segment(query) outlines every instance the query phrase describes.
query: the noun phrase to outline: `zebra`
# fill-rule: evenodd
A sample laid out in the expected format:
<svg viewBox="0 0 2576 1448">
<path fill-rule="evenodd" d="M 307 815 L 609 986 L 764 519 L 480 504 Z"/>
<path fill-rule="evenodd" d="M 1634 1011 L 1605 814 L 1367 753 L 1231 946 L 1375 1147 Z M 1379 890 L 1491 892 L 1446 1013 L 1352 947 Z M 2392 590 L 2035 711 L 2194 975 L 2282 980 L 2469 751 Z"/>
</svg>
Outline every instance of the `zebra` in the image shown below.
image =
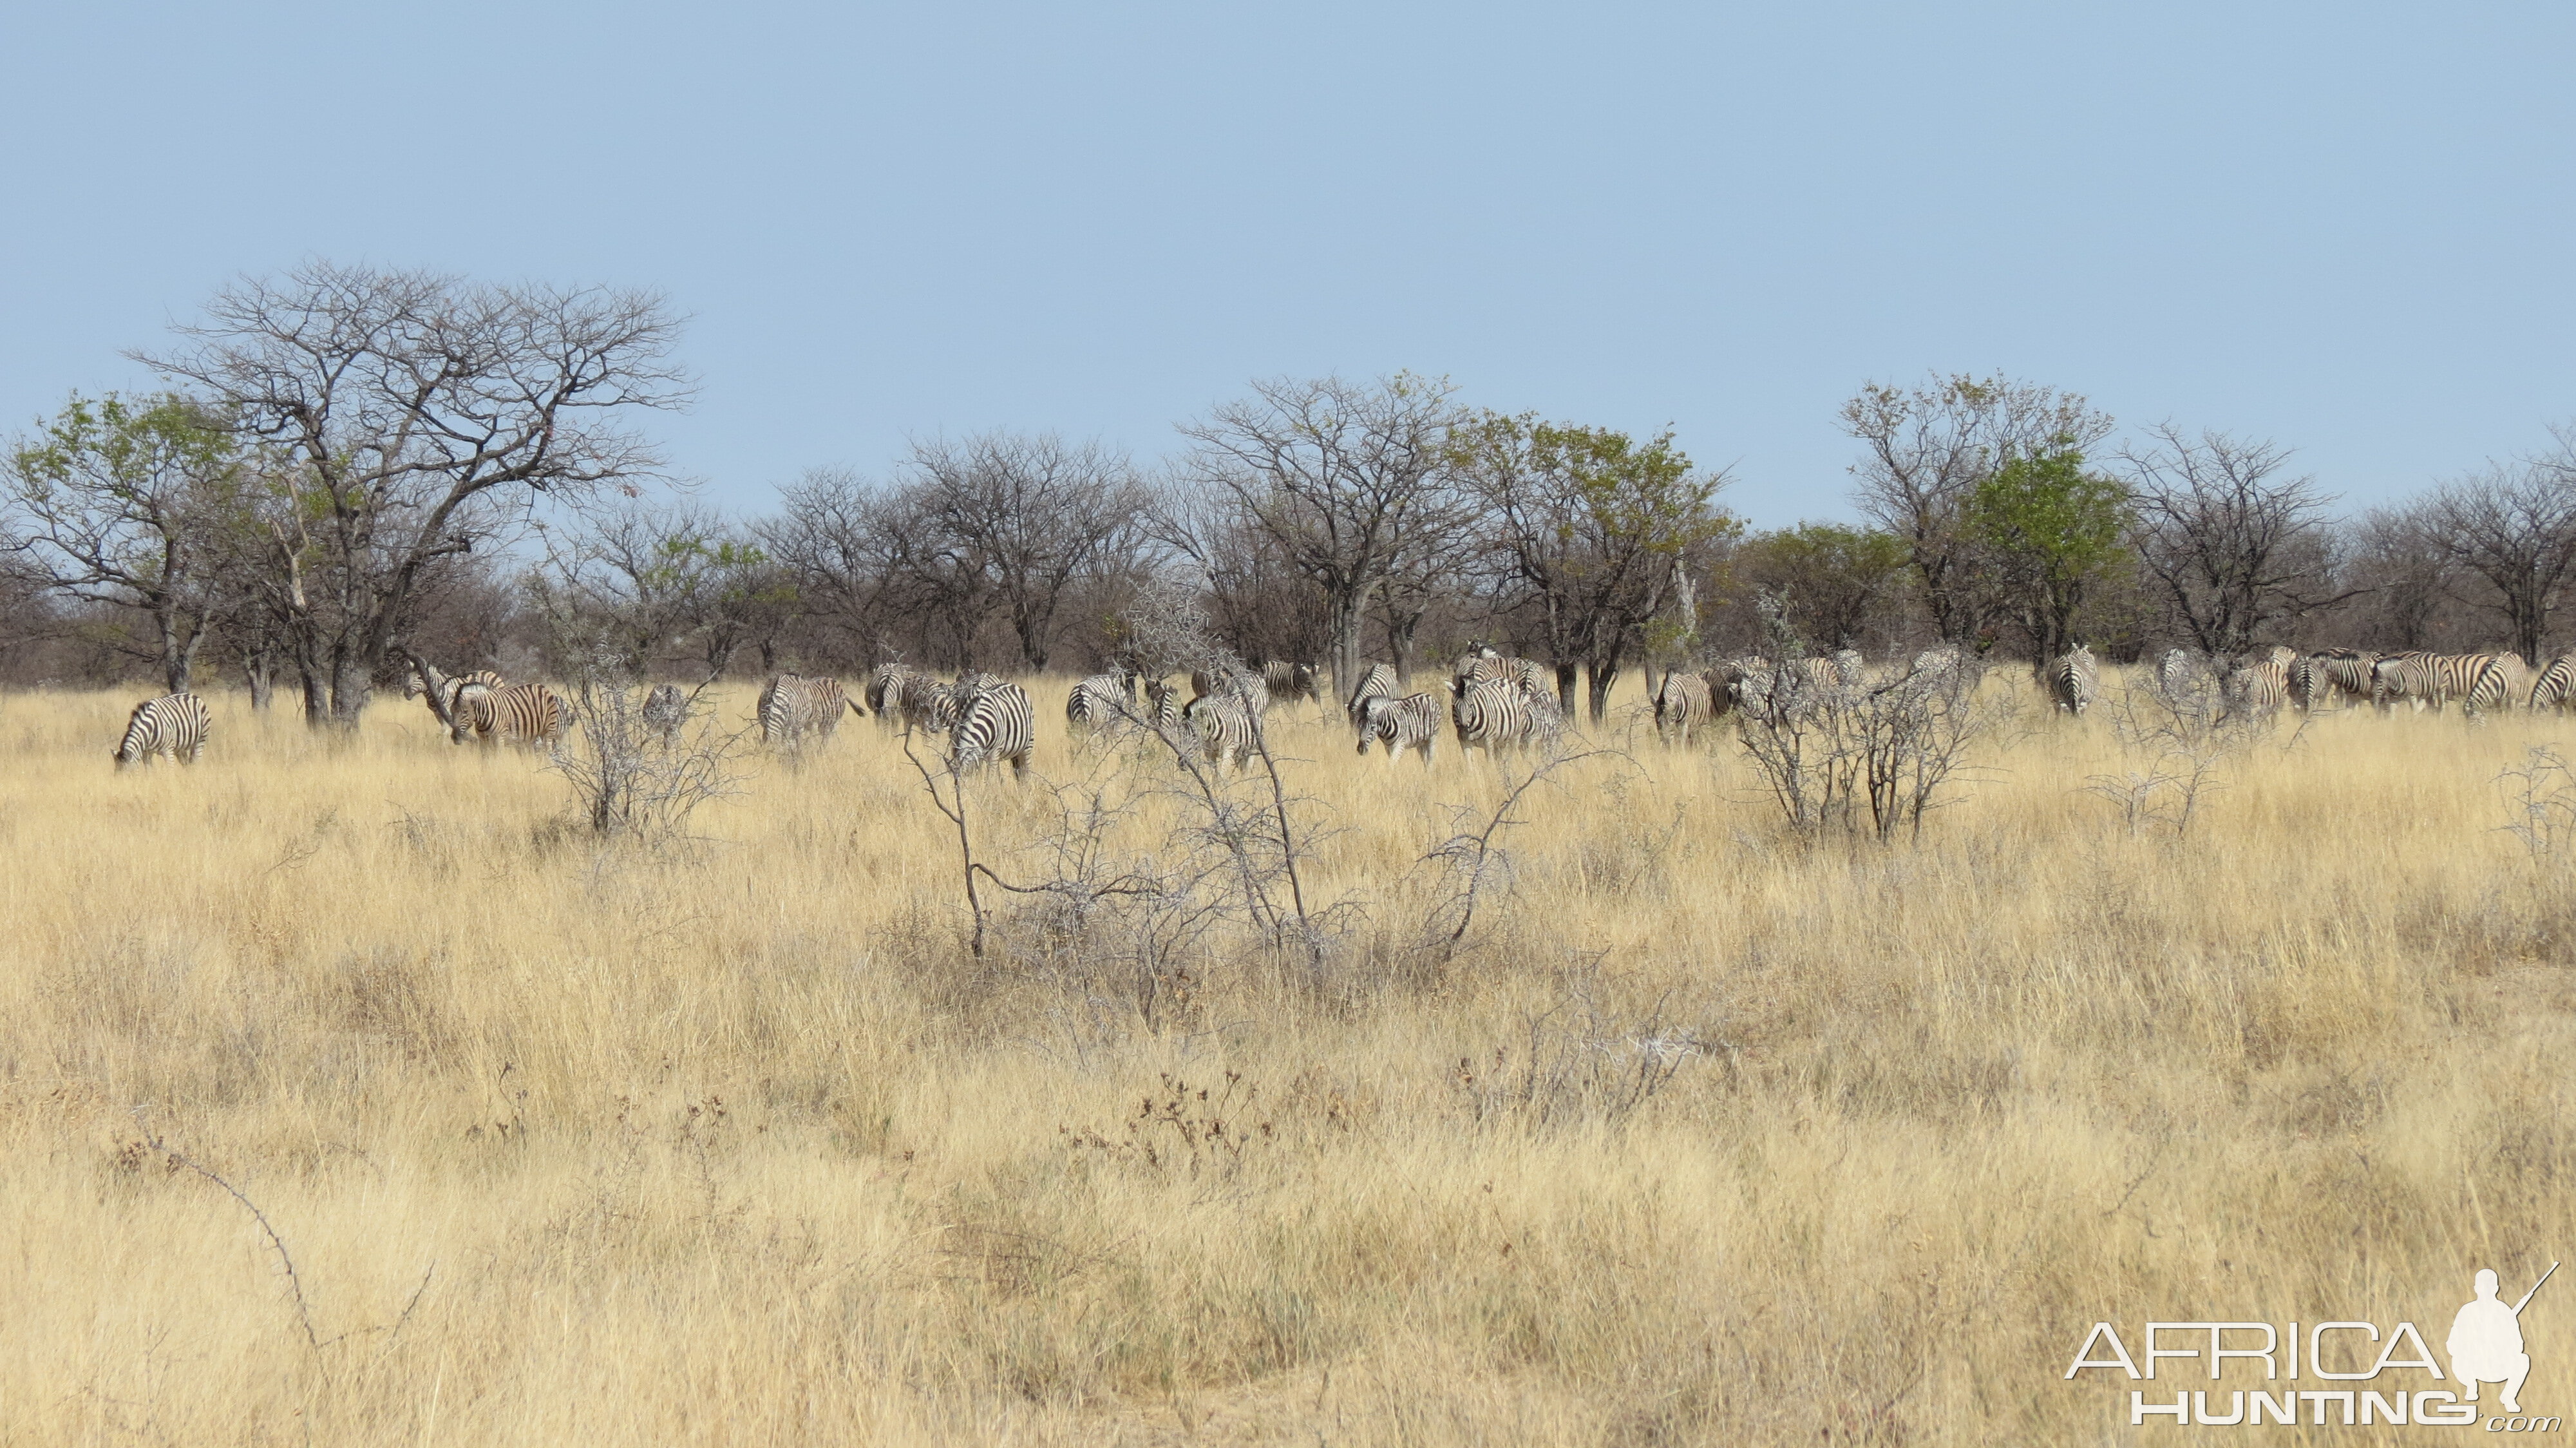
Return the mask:
<svg viewBox="0 0 2576 1448">
<path fill-rule="evenodd" d="M 1310 699 L 1322 704 L 1319 666 L 1314 663 L 1266 662 L 1261 669 L 1263 682 L 1272 699 L 1290 701 Z"/>
<path fill-rule="evenodd" d="M 1194 697 L 1182 713 L 1199 736 L 1205 757 L 1212 762 L 1220 773 L 1242 765 L 1258 744 L 1261 717 L 1245 694 L 1231 691 Z"/>
<path fill-rule="evenodd" d="M 2465 699 L 2496 656 L 2484 654 L 2446 655 L 2412 651 L 2380 658 L 2373 667 L 2374 696 L 2383 710 L 2401 698 L 2419 711 L 2429 704 L 2438 714 L 2451 699 Z"/>
<path fill-rule="evenodd" d="M 794 749 L 800 746 L 808 730 L 819 734 L 826 743 L 832 737 L 845 710 L 855 708 L 839 678 L 801 676 L 790 672 L 773 676 L 758 698 L 757 715 L 764 743 Z"/>
<path fill-rule="evenodd" d="M 198 762 L 211 735 L 210 709 L 200 697 L 190 692 L 178 692 L 139 703 L 133 710 L 114 759 L 119 770 L 131 764 L 150 764 L 155 757 L 166 756 L 186 765 Z"/>
<path fill-rule="evenodd" d="M 900 723 L 907 731 L 912 723 L 904 714 L 903 693 L 907 680 L 922 677 L 920 670 L 910 665 L 891 662 L 877 666 L 861 690 L 866 709 L 876 717 L 881 729 L 894 729 Z"/>
<path fill-rule="evenodd" d="M 1534 660 L 1497 655 L 1488 650 L 1464 661 L 1459 677 L 1463 682 L 1471 683 L 1483 680 L 1501 681 L 1515 684 L 1533 697 L 1553 697 L 1555 693 L 1546 669 Z"/>
<path fill-rule="evenodd" d="M 561 742 L 569 723 L 570 711 L 562 698 L 544 684 L 506 685 L 465 697 L 457 714 L 453 740 L 461 744 L 470 736 L 486 744 L 506 739 L 534 744 L 542 741 L 551 748 Z"/>
<path fill-rule="evenodd" d="M 1345 711 L 1353 726 L 1365 735 L 1364 711 L 1367 700 L 1378 697 L 1396 698 L 1400 686 L 1394 667 L 1385 663 L 1372 663 L 1346 702 Z"/>
<path fill-rule="evenodd" d="M 1199 669 L 1191 674 L 1194 700 L 1222 695 L 1239 698 L 1253 715 L 1265 718 L 1272 697 L 1267 681 L 1262 675 L 1238 668 L 1228 668 L 1220 672 Z"/>
<path fill-rule="evenodd" d="M 2288 703 L 2301 713 L 2314 713 L 2333 695 L 2333 682 L 2316 657 L 2302 656 L 2289 663 L 2286 672 Z"/>
<path fill-rule="evenodd" d="M 676 742 L 687 717 L 689 706 L 688 698 L 676 684 L 667 682 L 651 688 L 638 711 L 641 722 L 656 732 L 666 748 Z"/>
<path fill-rule="evenodd" d="M 932 734 L 947 732 L 956 724 L 963 702 L 959 687 L 917 671 L 900 681 L 895 703 L 907 732 L 917 727 Z"/>
<path fill-rule="evenodd" d="M 956 709 L 951 734 L 950 763 L 953 772 L 963 775 L 1002 759 L 1010 762 L 1015 780 L 1026 777 L 1034 741 L 1034 711 L 1028 695 L 1020 686 L 987 674 L 970 673 L 950 691 Z"/>
<path fill-rule="evenodd" d="M 2099 667 L 2088 643 L 2078 643 L 2072 650 L 2049 663 L 2044 674 L 2044 681 L 2056 706 L 2080 717 L 2099 694 Z"/>
<path fill-rule="evenodd" d="M 1380 695 L 1362 701 L 1358 752 L 1364 756 L 1372 742 L 1383 741 L 1388 762 L 1393 763 L 1410 747 L 1418 749 L 1421 761 L 1427 769 L 1432 763 L 1441 725 L 1441 706 L 1438 694 L 1421 692 L 1398 699 Z"/>
<path fill-rule="evenodd" d="M 404 699 L 425 699 L 434 714 L 453 731 L 466 698 L 473 694 L 500 688 L 505 682 L 499 674 L 489 670 L 479 670 L 453 675 L 443 675 L 424 660 L 413 658 L 414 671 L 404 677 Z"/>
<path fill-rule="evenodd" d="M 1452 708 L 1453 722 L 1462 751 L 1481 747 L 1490 754 L 1499 748 L 1519 749 L 1532 743 L 1554 739 L 1562 730 L 1562 716 L 1553 697 L 1537 694 L 1503 679 L 1468 679 L 1455 684 Z"/>
<path fill-rule="evenodd" d="M 1177 728 L 1182 718 L 1183 704 L 1178 691 L 1168 680 L 1157 677 L 1146 680 L 1143 686 L 1148 710 L 1148 718 L 1153 727 L 1167 735 Z"/>
<path fill-rule="evenodd" d="M 2563 710 L 2576 702 L 2576 654 L 2566 654 L 2559 657 L 2540 673 L 2528 697 L 2528 707 L 2534 710 L 2551 709 Z"/>
<path fill-rule="evenodd" d="M 2371 700 L 2373 693 L 2373 668 L 2380 656 L 2374 652 L 2348 649 L 2331 649 L 2312 654 L 2308 657 L 2312 678 L 2324 681 L 2322 689 L 2312 685 L 2317 693 L 2328 698 L 2341 697 L 2362 701 Z"/>
<path fill-rule="evenodd" d="M 1653 699 L 1654 718 L 1658 733 L 1666 742 L 1688 747 L 1693 729 L 1710 722 L 1717 713 L 1715 673 L 1676 669 L 1667 672 Z"/>
<path fill-rule="evenodd" d="M 1128 714 L 1134 701 L 1133 676 L 1122 671 L 1086 677 L 1075 682 L 1067 697 L 1066 713 L 1069 735 L 1078 736 L 1109 727 Z"/>
<path fill-rule="evenodd" d="M 2231 670 L 2225 678 L 2222 695 L 2228 714 L 2259 720 L 2270 717 L 2289 703 L 2288 672 L 2285 664 L 2268 655 Z"/>
<path fill-rule="evenodd" d="M 2509 651 L 2492 657 L 2461 696 L 2464 713 L 2473 719 L 2488 710 L 2507 711 L 2526 705 L 2531 693 L 2531 670 L 2518 654 Z"/>
</svg>

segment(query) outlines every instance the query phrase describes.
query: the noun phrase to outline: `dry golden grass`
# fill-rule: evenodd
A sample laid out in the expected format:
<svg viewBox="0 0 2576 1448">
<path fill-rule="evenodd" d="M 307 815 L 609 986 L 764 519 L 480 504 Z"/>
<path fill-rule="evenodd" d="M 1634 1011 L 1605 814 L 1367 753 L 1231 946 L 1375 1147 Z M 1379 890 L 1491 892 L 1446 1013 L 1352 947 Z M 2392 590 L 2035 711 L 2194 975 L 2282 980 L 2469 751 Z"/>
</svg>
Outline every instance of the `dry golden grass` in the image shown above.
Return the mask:
<svg viewBox="0 0 2576 1448">
<path fill-rule="evenodd" d="M 2129 837 L 2081 781 L 2119 759 L 2106 727 L 2042 719 L 1914 849 L 1788 845 L 1733 750 L 1586 761 L 1531 798 L 1514 887 L 1475 950 L 1442 971 L 1404 964 L 1428 849 L 1498 789 L 1488 764 L 1388 768 L 1301 711 L 1282 741 L 1335 834 L 1313 866 L 1321 895 L 1370 902 L 1348 951 L 1317 972 L 1237 953 L 1149 1027 L 1115 983 L 966 957 L 952 842 L 896 748 L 860 721 L 800 768 L 763 758 L 685 850 L 598 850 L 566 824 L 566 788 L 526 756 L 453 749 L 397 700 L 340 746 L 224 699 L 206 764 L 114 774 L 107 760 L 130 697 L 15 695 L 0 713 L 0 1443 L 1473 1443 L 2062 1442 L 2126 1440 L 2129 1382 L 2059 1378 L 2091 1322 L 2200 1319 L 2414 1319 L 2437 1346 L 2474 1265 L 2498 1267 L 2511 1294 L 2573 1243 L 2576 899 L 2508 835 L 2495 776 L 2558 721 L 2338 717 L 2243 762 L 2187 842 Z M 2524 1317 L 2537 1364 L 2526 1406 L 2576 1409 L 2576 1284 L 2554 1284 Z M 1033 792 L 979 788 L 1006 874 L 1048 818 Z M 1634 1099 L 1641 1036 L 1702 1041 L 1651 1098 Z M 252 1213 L 146 1137 L 237 1186 L 287 1244 L 315 1339 Z M 1059 687 L 1039 687 L 1041 770 L 1064 777 Z M 2417 1430 L 2318 1429 L 2337 1443 Z"/>
</svg>

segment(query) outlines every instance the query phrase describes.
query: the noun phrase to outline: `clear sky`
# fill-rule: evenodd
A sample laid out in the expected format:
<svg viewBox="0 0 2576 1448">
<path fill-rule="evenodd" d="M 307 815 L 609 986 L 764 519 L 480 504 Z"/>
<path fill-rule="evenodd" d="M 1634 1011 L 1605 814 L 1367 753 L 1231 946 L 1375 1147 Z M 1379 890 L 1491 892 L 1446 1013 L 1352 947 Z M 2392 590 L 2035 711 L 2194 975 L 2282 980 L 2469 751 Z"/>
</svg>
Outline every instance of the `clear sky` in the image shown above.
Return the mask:
<svg viewBox="0 0 2576 1448">
<path fill-rule="evenodd" d="M 0 427 L 16 431 L 69 393 L 146 382 L 120 360 L 237 273 L 277 271 L 307 257 L 448 269 L 487 279 L 650 284 L 692 317 L 685 357 L 705 383 L 695 411 L 659 425 L 679 467 L 728 508 L 756 509 L 808 465 L 882 469 L 911 436 L 1000 425 L 1107 438 L 1149 459 L 1173 447 L 1171 425 L 1265 375 L 1446 373 L 1473 403 L 1642 430 L 1671 423 L 1694 458 L 1735 469 L 1734 505 L 1761 525 L 1848 514 L 1838 403 L 1865 380 L 1996 369 L 2086 393 L 2118 417 L 2272 436 L 2357 507 L 2538 444 L 2576 403 L 2576 5 L 2167 4 L 2148 5 L 747 5 L 575 4 L 11 6 L 0 117 Z"/>
</svg>

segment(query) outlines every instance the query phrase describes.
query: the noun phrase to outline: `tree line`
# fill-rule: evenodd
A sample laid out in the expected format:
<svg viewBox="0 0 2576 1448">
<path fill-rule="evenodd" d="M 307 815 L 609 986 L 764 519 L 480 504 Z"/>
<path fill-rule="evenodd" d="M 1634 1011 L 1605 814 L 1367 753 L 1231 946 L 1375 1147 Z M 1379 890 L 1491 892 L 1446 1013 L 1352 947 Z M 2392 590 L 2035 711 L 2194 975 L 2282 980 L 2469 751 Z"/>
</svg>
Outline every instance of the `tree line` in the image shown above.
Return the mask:
<svg viewBox="0 0 2576 1448">
<path fill-rule="evenodd" d="M 1863 386 L 1835 419 L 1854 445 L 1848 496 L 1863 521 L 1753 530 L 1723 504 L 1727 475 L 1692 463 L 1674 438 L 1476 407 L 1434 377 L 1271 379 L 1181 425 L 1169 456 L 1147 463 L 1102 443 L 1002 430 L 918 440 L 882 476 L 818 467 L 784 488 L 767 514 L 727 518 L 674 487 L 643 423 L 690 400 L 676 319 L 659 296 L 615 289 L 494 286 L 442 274 L 316 264 L 225 288 L 163 348 L 129 353 L 167 381 L 149 397 L 75 397 L 9 445 L 0 480 L 0 678 L 94 684 L 146 673 L 171 691 L 233 675 L 263 708 L 283 685 L 316 727 L 344 727 L 416 657 L 522 677 L 614 669 L 633 677 L 857 671 L 894 659 L 937 669 L 1091 670 L 1121 656 L 1139 592 L 1184 590 L 1239 656 L 1324 662 L 1343 689 L 1374 658 L 1410 672 L 1479 638 L 1552 666 L 1563 701 L 1599 719 L 1623 676 L 1752 648 L 1784 629 L 1813 647 L 1883 654 L 1936 643 L 2039 662 L 2083 639 L 2116 660 L 2174 644 L 2228 657 L 2274 642 L 2401 649 L 2498 645 L 2543 658 L 2576 554 L 2576 434 L 2354 517 L 2278 443 L 2159 422 L 2127 434 L 2077 393 L 1997 375 Z"/>
</svg>

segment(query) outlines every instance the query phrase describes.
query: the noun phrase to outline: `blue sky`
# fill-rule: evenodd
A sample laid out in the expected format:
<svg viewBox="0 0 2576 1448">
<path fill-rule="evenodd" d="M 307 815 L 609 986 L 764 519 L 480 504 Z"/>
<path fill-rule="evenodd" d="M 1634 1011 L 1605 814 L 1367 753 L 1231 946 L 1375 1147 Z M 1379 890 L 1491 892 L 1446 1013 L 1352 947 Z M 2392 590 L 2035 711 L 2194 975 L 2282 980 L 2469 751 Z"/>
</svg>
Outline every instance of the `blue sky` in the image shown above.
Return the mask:
<svg viewBox="0 0 2576 1448">
<path fill-rule="evenodd" d="M 1171 425 L 1267 375 L 1446 373 L 1473 403 L 1648 431 L 1670 422 L 1693 457 L 1735 470 L 1731 503 L 1761 525 L 1848 514 L 1838 403 L 1864 381 L 1994 369 L 2084 392 L 2119 417 L 2272 436 L 2356 508 L 2544 442 L 2547 423 L 2576 416 L 2576 6 L 2166 5 L 2149 6 L 583 5 L 16 7 L 4 23 L 9 81 L 0 91 L 0 427 L 17 430 L 67 394 L 147 382 L 122 360 L 230 277 L 320 256 L 516 279 L 653 285 L 693 318 L 685 357 L 705 382 L 699 406 L 658 426 L 678 465 L 727 508 L 756 510 L 807 465 L 883 468 L 909 436 L 1000 425 L 1107 438 L 1149 459 L 1173 447 Z"/>
</svg>

